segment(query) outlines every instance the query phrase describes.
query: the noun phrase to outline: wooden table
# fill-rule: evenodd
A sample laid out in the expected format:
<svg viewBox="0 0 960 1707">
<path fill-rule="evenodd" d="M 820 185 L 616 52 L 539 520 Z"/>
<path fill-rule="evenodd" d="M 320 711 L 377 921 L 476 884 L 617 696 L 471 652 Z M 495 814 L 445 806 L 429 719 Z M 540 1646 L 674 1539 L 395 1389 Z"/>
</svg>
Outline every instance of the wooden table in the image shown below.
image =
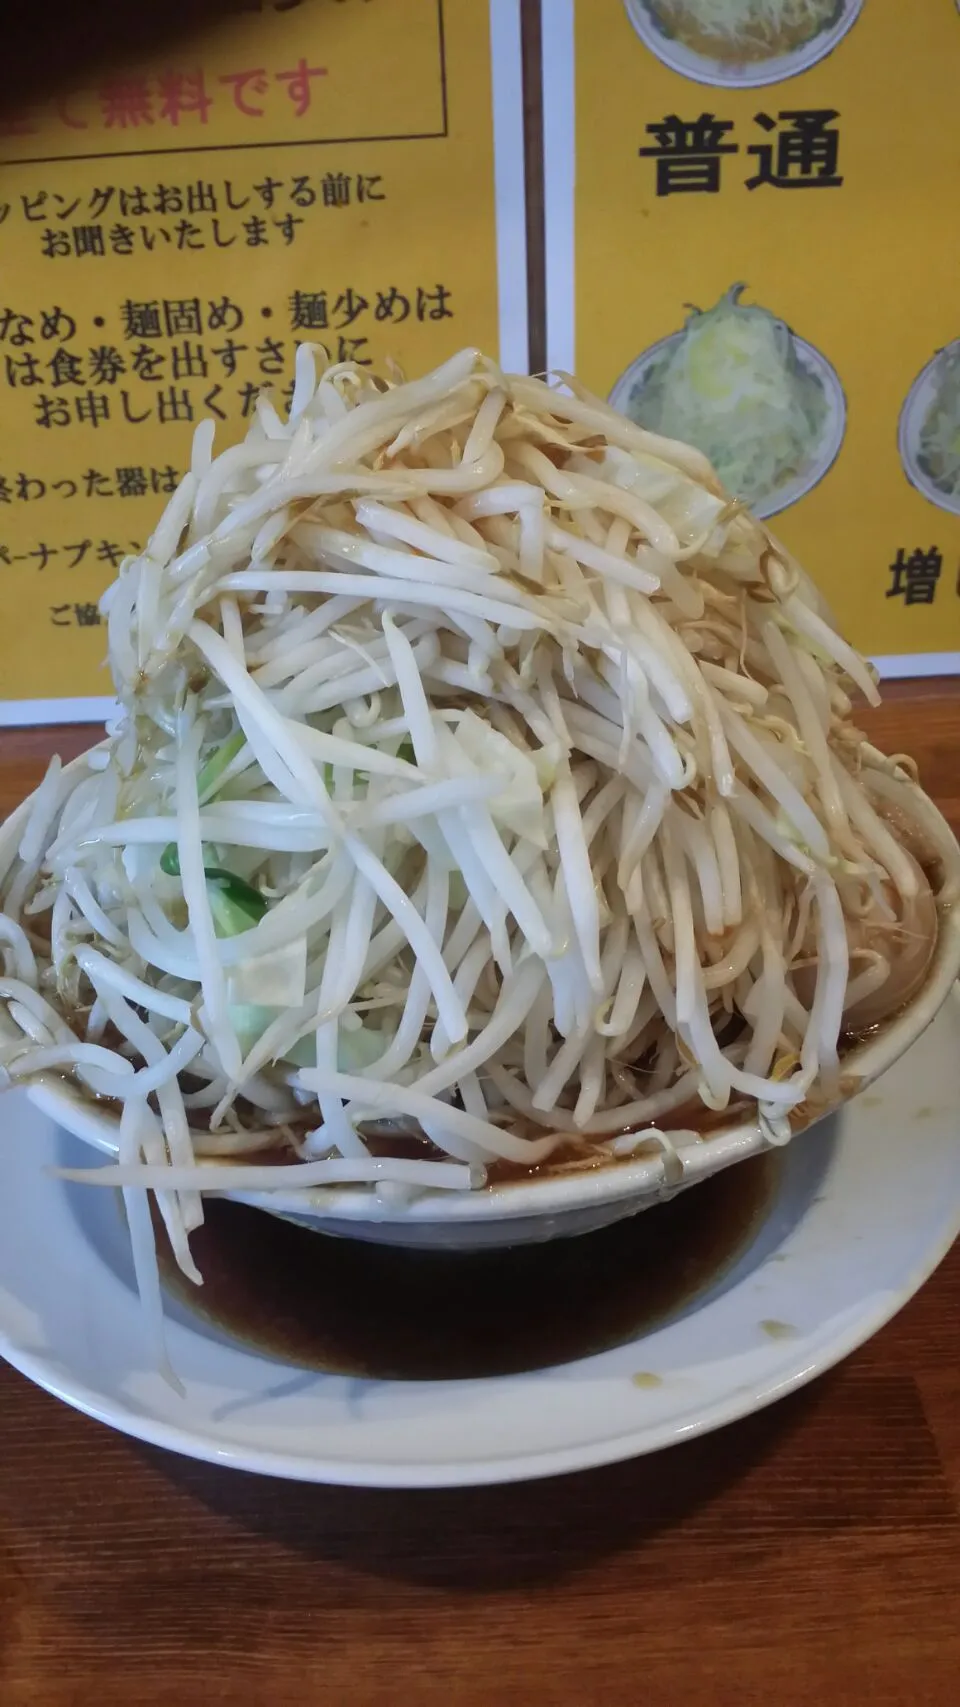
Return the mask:
<svg viewBox="0 0 960 1707">
<path fill-rule="evenodd" d="M 217 1702 L 269 1707 L 431 1707 L 455 1703 L 624 1707 L 787 1707 L 816 1701 L 826 1707 L 923 1707 L 960 1701 L 960 1246 L 916 1300 L 868 1346 L 831 1375 L 765 1413 L 687 1446 L 604 1471 L 503 1490 L 403 1494 L 303 1487 L 216 1469 L 149 1449 L 72 1412 L 5 1367 L 0 1374 L 0 1702 L 5 1707 L 212 1707 Z M 892 689 L 882 711 L 868 719 L 880 745 L 916 753 L 926 785 L 960 826 L 960 684 L 930 683 Z M 89 736 L 80 731 L 0 732 L 0 808 L 8 808 L 34 783 L 49 751 L 77 752 Z"/>
</svg>

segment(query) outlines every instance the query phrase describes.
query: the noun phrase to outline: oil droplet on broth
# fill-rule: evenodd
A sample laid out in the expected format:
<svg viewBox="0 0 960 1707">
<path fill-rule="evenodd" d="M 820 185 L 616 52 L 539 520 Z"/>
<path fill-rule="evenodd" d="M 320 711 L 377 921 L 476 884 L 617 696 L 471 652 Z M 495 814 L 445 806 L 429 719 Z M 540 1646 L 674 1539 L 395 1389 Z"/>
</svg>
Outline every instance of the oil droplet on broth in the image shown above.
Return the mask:
<svg viewBox="0 0 960 1707">
<path fill-rule="evenodd" d="M 631 1377 L 632 1385 L 642 1389 L 654 1389 L 663 1385 L 663 1378 L 655 1373 L 646 1371 L 639 1371 Z"/>
<path fill-rule="evenodd" d="M 400 1249 L 321 1235 L 245 1206 L 209 1198 L 205 1223 L 191 1237 L 191 1247 L 205 1283 L 196 1290 L 177 1270 L 164 1239 L 159 1240 L 164 1287 L 194 1314 L 255 1350 L 300 1367 L 379 1379 L 431 1380 L 497 1376 L 560 1364 L 611 1349 L 655 1328 L 712 1285 L 735 1261 L 760 1227 L 775 1192 L 783 1159 L 776 1152 L 737 1164 L 672 1199 L 598 1232 L 531 1246 L 464 1254 Z"/>
</svg>

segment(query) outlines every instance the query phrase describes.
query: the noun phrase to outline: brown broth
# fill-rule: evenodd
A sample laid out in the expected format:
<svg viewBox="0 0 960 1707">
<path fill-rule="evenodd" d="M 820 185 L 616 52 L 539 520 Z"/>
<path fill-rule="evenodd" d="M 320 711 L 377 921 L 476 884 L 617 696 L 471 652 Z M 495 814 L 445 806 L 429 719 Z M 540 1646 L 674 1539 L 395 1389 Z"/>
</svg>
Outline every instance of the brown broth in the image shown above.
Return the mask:
<svg viewBox="0 0 960 1707">
<path fill-rule="evenodd" d="M 244 1206 L 216 1199 L 206 1202 L 206 1223 L 191 1236 L 191 1247 L 205 1282 L 198 1290 L 177 1271 L 164 1239 L 160 1241 L 162 1274 L 167 1291 L 194 1313 L 248 1346 L 291 1364 L 325 1372 L 382 1379 L 433 1380 L 499 1376 L 560 1364 L 611 1349 L 655 1328 L 722 1278 L 757 1232 L 773 1200 L 783 1159 L 776 1153 L 741 1162 L 673 1199 L 595 1233 L 529 1246 L 464 1254 L 403 1250 L 318 1234 Z"/>
</svg>

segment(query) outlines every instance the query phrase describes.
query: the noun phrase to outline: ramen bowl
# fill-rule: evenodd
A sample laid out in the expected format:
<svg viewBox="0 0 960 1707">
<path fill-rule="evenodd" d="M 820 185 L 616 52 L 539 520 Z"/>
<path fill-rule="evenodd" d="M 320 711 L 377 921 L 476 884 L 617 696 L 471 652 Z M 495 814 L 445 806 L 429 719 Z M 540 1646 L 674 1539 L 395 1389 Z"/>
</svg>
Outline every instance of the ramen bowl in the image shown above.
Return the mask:
<svg viewBox="0 0 960 1707">
<path fill-rule="evenodd" d="M 806 374 L 817 382 L 825 403 L 825 416 L 821 430 L 802 466 L 796 472 L 783 475 L 769 490 L 751 500 L 750 509 L 758 519 L 768 519 L 788 508 L 812 491 L 829 473 L 841 450 L 846 432 L 847 404 L 842 382 L 829 360 L 811 343 L 792 332 L 790 336 L 797 361 Z M 674 348 L 684 336 L 683 330 L 662 337 L 636 357 L 620 375 L 609 394 L 609 404 L 632 420 L 631 400 L 642 389 L 658 362 Z"/>
<path fill-rule="evenodd" d="M 757 88 L 784 81 L 805 73 L 833 52 L 854 25 L 862 9 L 863 0 L 841 0 L 834 19 L 807 39 L 793 46 L 752 58 L 748 55 L 722 59 L 694 41 L 685 41 L 681 34 L 671 35 L 663 26 L 649 0 L 625 0 L 626 12 L 640 40 L 669 69 L 690 80 L 721 88 Z"/>
<path fill-rule="evenodd" d="M 604 1158 L 571 1172 L 544 1166 L 528 1175 L 469 1191 L 423 1190 L 414 1197 L 394 1200 L 367 1186 L 335 1186 L 305 1190 L 227 1191 L 220 1194 L 325 1234 L 414 1248 L 467 1251 L 540 1242 L 594 1231 L 685 1190 L 713 1174 L 772 1147 L 755 1111 L 738 1111 L 726 1123 L 703 1110 L 703 1131 L 676 1132 L 676 1158 L 667 1163 L 658 1144 L 643 1145 L 628 1159 Z M 960 849 L 947 823 L 923 791 L 911 784 L 914 820 L 935 868 L 939 918 L 938 940 L 923 985 L 891 1020 L 847 1049 L 841 1060 L 848 1100 L 872 1084 L 908 1050 L 936 1017 L 960 971 Z M 119 1151 L 119 1119 L 111 1108 L 102 1106 L 65 1078 L 48 1075 L 29 1086 L 32 1102 L 62 1127 L 113 1159 Z M 0 832 L 0 846 L 21 833 L 26 808 L 21 806 Z M 816 1111 L 820 1120 L 843 1104 Z M 792 1141 L 803 1143 L 799 1130 Z"/>
<path fill-rule="evenodd" d="M 924 468 L 921 456 L 922 436 L 930 415 L 936 404 L 940 384 L 945 366 L 955 358 L 960 346 L 960 340 L 954 340 L 934 354 L 915 379 L 901 409 L 898 425 L 898 450 L 904 471 L 911 484 L 927 501 L 954 515 L 960 514 L 960 496 L 942 489 Z"/>
</svg>

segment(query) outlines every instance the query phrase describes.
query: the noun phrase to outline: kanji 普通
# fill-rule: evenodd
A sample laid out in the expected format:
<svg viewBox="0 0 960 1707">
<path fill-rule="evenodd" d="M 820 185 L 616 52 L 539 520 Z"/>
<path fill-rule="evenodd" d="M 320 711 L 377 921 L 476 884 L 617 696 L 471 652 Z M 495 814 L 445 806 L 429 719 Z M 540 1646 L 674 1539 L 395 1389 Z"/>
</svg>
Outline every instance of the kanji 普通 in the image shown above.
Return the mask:
<svg viewBox="0 0 960 1707">
<path fill-rule="evenodd" d="M 768 133 L 777 133 L 774 141 L 749 146 L 747 152 L 757 157 L 758 169 L 756 175 L 746 181 L 746 189 L 753 190 L 763 185 L 770 185 L 779 189 L 841 186 L 844 180 L 837 172 L 839 153 L 839 131 L 830 127 L 839 115 L 835 109 L 782 111 L 776 119 L 763 112 L 757 114 L 755 122 Z M 777 131 L 778 122 L 789 127 Z"/>
<path fill-rule="evenodd" d="M 657 139 L 656 146 L 640 147 L 638 154 L 656 159 L 656 193 L 659 198 L 678 193 L 719 193 L 722 156 L 740 151 L 739 145 L 722 140 L 733 128 L 732 122 L 718 119 L 712 113 L 704 112 L 695 120 L 687 122 L 674 113 L 644 128 Z"/>
<path fill-rule="evenodd" d="M 100 626 L 102 621 L 100 610 L 96 603 L 89 602 L 75 604 L 73 607 L 76 624 L 80 627 Z"/>
</svg>

